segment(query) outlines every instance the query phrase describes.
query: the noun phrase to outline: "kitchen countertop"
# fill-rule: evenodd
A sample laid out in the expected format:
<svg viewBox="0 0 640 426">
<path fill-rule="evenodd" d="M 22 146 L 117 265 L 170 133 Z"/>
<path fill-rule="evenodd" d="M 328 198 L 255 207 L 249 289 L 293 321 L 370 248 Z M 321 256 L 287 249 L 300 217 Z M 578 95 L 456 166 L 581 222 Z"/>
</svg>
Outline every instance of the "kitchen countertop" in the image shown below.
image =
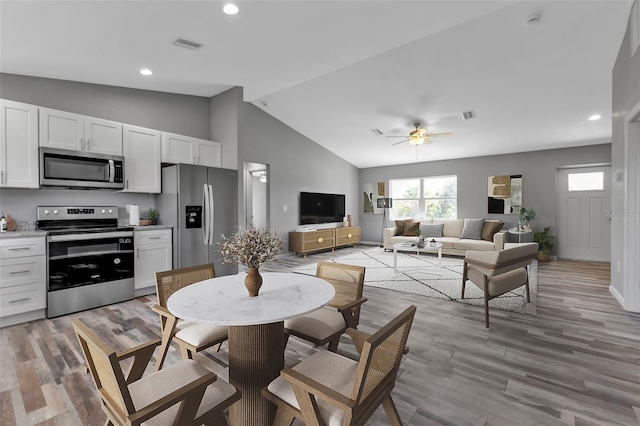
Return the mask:
<svg viewBox="0 0 640 426">
<path fill-rule="evenodd" d="M 11 238 L 20 238 L 41 237 L 45 237 L 47 234 L 47 232 L 42 230 L 33 230 L 29 231 L 20 231 L 4 232 L 0 233 L 0 239 Z"/>
<path fill-rule="evenodd" d="M 133 226 L 135 232 L 136 231 L 144 231 L 155 230 L 172 229 L 172 226 L 168 225 L 147 225 L 145 226 Z"/>
</svg>

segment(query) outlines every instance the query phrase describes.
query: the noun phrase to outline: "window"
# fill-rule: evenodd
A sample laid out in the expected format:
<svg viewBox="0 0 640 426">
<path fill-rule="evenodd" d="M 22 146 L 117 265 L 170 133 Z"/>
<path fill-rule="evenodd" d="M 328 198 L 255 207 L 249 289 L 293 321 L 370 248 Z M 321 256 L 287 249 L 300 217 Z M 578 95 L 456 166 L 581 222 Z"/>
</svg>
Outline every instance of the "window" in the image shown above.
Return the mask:
<svg viewBox="0 0 640 426">
<path fill-rule="evenodd" d="M 604 190 L 604 172 L 593 172 L 589 173 L 568 173 L 568 191 L 583 191 Z"/>
<path fill-rule="evenodd" d="M 456 219 L 457 215 L 457 176 L 440 176 L 436 177 L 401 179 L 390 180 L 390 196 L 393 200 L 393 206 L 391 210 L 391 219 L 430 218 Z"/>
</svg>

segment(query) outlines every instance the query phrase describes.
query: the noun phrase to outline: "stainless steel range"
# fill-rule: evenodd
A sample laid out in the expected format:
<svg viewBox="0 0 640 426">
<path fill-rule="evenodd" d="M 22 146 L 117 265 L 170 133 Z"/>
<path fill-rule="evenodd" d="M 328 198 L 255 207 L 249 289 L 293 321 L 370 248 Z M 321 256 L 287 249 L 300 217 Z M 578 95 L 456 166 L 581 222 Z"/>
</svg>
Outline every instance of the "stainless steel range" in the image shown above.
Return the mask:
<svg viewBox="0 0 640 426">
<path fill-rule="evenodd" d="M 37 208 L 37 229 L 48 231 L 47 242 L 47 317 L 49 318 L 132 299 L 134 298 L 134 260 L 133 227 L 118 227 L 118 210 L 116 206 L 44 206 Z"/>
</svg>

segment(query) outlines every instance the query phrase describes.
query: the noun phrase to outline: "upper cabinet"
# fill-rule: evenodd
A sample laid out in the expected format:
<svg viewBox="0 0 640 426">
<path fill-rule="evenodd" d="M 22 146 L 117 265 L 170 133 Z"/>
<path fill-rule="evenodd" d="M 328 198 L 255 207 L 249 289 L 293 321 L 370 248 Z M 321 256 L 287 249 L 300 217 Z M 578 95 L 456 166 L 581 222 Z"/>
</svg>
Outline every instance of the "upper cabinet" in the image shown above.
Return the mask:
<svg viewBox="0 0 640 426">
<path fill-rule="evenodd" d="M 123 125 L 123 152 L 125 159 L 125 187 L 124 192 L 128 192 L 161 193 L 161 152 L 160 133 L 159 131 L 128 125 Z"/>
<path fill-rule="evenodd" d="M 63 149 L 121 156 L 123 152 L 123 143 L 122 124 L 114 122 L 72 113 L 44 108 L 40 108 L 40 146 Z"/>
<path fill-rule="evenodd" d="M 169 163 L 176 163 L 200 165 L 212 167 L 221 167 L 221 144 L 217 142 L 163 132 L 162 135 L 162 162 Z"/>
<path fill-rule="evenodd" d="M 37 106 L 4 100 L 0 100 L 1 115 L 0 120 L 0 187 L 27 188 L 39 188 L 38 151 L 38 110 Z"/>
</svg>

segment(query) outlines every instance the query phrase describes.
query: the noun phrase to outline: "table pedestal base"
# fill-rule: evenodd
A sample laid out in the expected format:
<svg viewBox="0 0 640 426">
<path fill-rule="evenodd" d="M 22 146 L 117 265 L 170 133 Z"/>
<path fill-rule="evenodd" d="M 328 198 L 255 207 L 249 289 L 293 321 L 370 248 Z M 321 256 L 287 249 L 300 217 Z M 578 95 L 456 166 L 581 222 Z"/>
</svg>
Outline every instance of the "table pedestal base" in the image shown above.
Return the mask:
<svg viewBox="0 0 640 426">
<path fill-rule="evenodd" d="M 229 326 L 228 330 L 229 340 L 229 382 L 237 388 L 242 394 L 242 398 L 230 407 L 230 418 L 232 426 L 271 426 L 276 412 L 276 406 L 261 396 L 261 390 L 279 375 L 284 366 L 284 329 L 283 322 L 269 324 L 244 326 Z"/>
</svg>

